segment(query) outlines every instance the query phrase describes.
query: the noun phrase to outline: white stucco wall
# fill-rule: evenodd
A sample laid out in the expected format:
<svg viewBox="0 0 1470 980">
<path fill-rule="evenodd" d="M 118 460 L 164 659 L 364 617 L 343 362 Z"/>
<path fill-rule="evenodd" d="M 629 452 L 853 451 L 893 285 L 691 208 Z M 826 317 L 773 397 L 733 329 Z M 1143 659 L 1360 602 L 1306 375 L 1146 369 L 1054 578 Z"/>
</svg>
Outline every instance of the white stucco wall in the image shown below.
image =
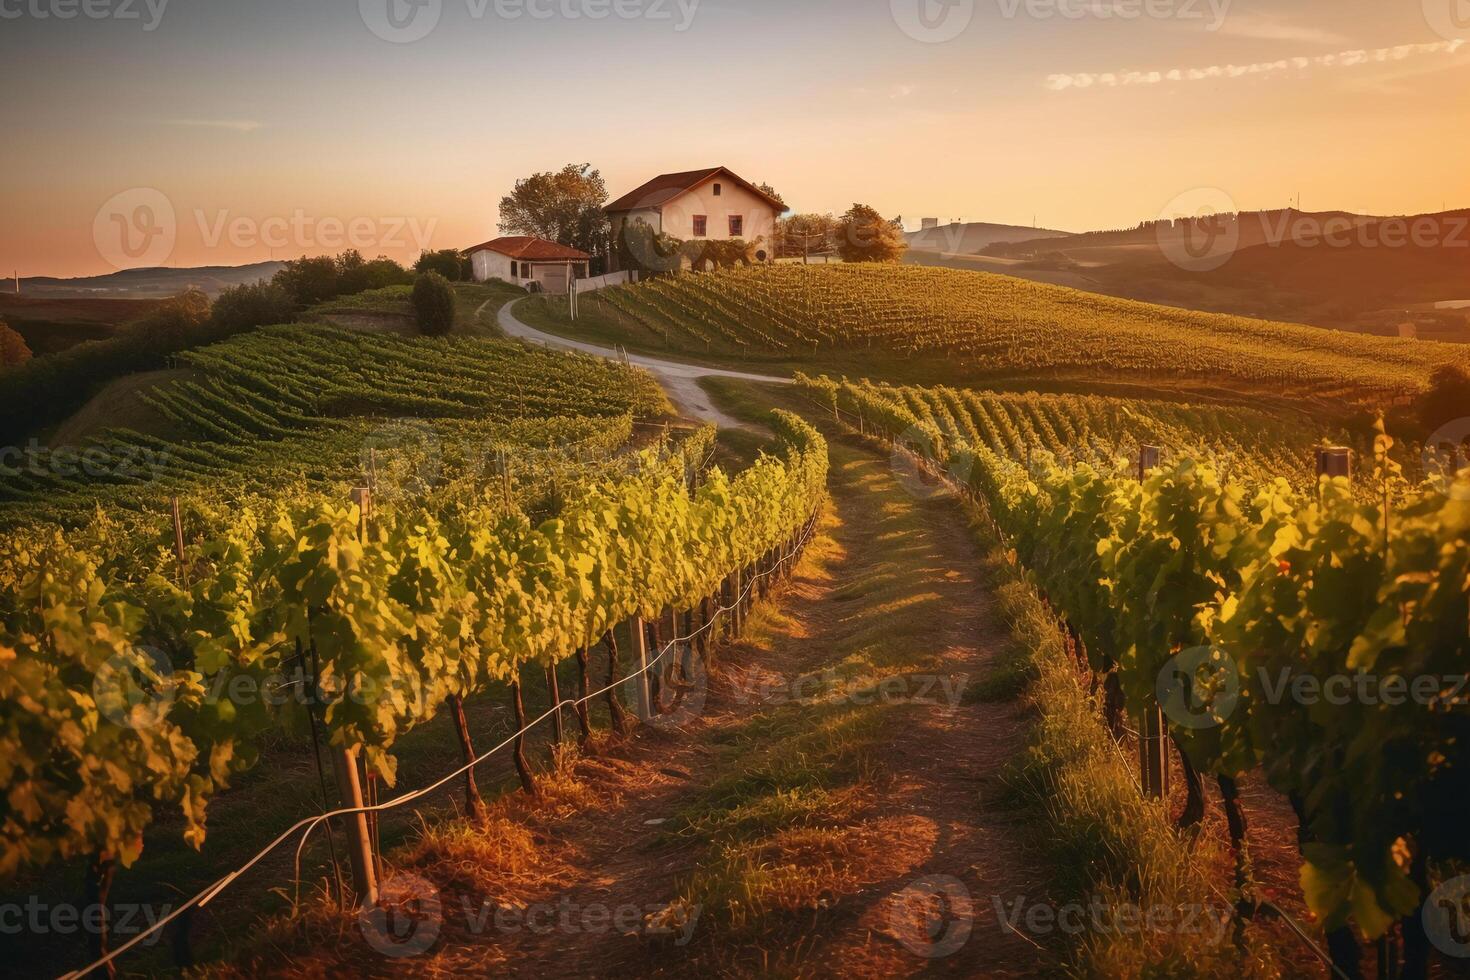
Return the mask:
<svg viewBox="0 0 1470 980">
<path fill-rule="evenodd" d="M 718 176 L 706 181 L 665 205 L 662 210 L 662 227 L 664 232 L 682 240 L 700 239 L 719 240 L 739 237 L 752 244 L 761 238 L 768 247 L 774 238 L 776 213 L 773 207 L 761 198 L 723 176 Z M 743 232 L 737 236 L 730 234 L 729 217 L 740 214 L 744 220 Z M 695 236 L 693 219 L 697 215 L 707 216 L 707 233 L 703 236 Z M 717 183 L 722 190 L 718 196 L 713 192 Z"/>
</svg>

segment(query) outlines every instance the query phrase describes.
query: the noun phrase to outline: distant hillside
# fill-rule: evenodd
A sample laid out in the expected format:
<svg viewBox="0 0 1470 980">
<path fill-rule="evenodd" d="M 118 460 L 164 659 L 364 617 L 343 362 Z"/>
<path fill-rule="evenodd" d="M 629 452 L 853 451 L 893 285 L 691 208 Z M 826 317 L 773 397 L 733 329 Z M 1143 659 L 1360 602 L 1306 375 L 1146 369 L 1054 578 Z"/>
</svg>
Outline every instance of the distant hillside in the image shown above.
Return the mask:
<svg viewBox="0 0 1470 980">
<path fill-rule="evenodd" d="M 121 298 L 58 298 L 27 294 L 0 293 L 0 319 L 18 331 L 36 356 L 56 353 L 82 342 L 103 339 L 112 335 L 118 327 L 144 316 L 160 304 L 157 299 Z"/>
<path fill-rule="evenodd" d="M 936 228 L 907 233 L 910 249 L 929 252 L 973 254 L 1000 243 L 1024 243 L 1038 240 L 1068 237 L 1071 233 L 1046 229 L 980 222 L 942 224 Z"/>
<path fill-rule="evenodd" d="M 283 266 L 284 262 L 262 262 L 240 266 L 211 266 L 191 268 L 143 268 L 126 270 L 106 275 L 76 278 L 36 277 L 21 279 L 21 295 L 42 298 L 102 298 L 157 299 L 170 297 L 192 287 L 202 290 L 212 298 L 228 287 L 270 278 Z"/>
</svg>

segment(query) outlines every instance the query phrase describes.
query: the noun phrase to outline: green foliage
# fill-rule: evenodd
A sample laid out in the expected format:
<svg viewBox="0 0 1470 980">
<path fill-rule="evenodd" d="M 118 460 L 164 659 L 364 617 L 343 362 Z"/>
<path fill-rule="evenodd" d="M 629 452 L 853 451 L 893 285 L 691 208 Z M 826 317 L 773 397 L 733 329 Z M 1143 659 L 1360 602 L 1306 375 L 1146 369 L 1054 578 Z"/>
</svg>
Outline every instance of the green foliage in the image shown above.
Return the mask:
<svg viewBox="0 0 1470 980">
<path fill-rule="evenodd" d="M 788 441 L 780 458 L 764 457 L 734 478 L 712 469 L 697 490 L 689 490 L 686 456 L 645 451 L 635 473 L 580 483 L 557 517 L 538 524 L 497 495 L 494 479 L 472 492 L 432 502 L 388 499 L 375 513 L 364 537 L 356 508 L 311 492 L 220 512 L 206 537 L 188 543 L 189 585 L 180 585 L 169 549 L 96 529 L 89 536 L 39 532 L 6 537 L 0 552 L 0 876 L 79 854 L 115 854 L 125 866 L 137 858 L 154 809 L 182 812 L 185 839 L 202 845 L 208 797 L 256 758 L 255 739 L 270 728 L 301 730 L 308 710 L 317 712 L 332 744 L 360 747 L 371 768 L 394 783 L 393 744 L 402 733 L 434 717 L 448 695 L 473 693 L 529 664 L 549 665 L 568 657 L 632 614 L 692 606 L 732 572 L 794 537 L 820 504 L 826 477 L 826 448 L 819 434 L 791 415 L 772 420 Z M 138 654 L 154 642 L 168 645 L 167 664 Z"/>
<path fill-rule="evenodd" d="M 1356 496 L 1345 479 L 1325 479 L 1304 492 L 1279 479 L 1254 488 L 1221 480 L 1213 467 L 1187 458 L 1154 471 L 1140 484 L 1135 475 L 1081 463 L 1065 467 L 1047 452 L 1026 467 L 990 449 L 943 438 L 904 441 L 960 476 L 985 507 L 1051 605 L 1082 638 L 1094 670 L 1118 670 L 1129 707 L 1136 716 L 1154 701 L 1160 676 L 1186 662 L 1188 704 L 1200 709 L 1198 723 L 1170 713 L 1171 729 L 1198 768 L 1233 776 L 1261 766 L 1273 786 L 1299 803 L 1314 843 L 1305 852 L 1302 881 L 1309 904 L 1330 929 L 1351 920 L 1369 937 L 1381 936 L 1399 917 L 1415 913 L 1424 882 L 1410 879 L 1411 856 L 1433 863 L 1470 860 L 1460 814 L 1470 791 L 1470 703 L 1459 688 L 1470 650 L 1470 474 L 1413 489 L 1403 485 L 1390 456 L 1393 440 L 1380 432 L 1375 448 L 1374 497 Z M 1386 685 L 1365 695 L 1300 704 L 1278 686 L 1295 678 L 1377 678 Z M 877 399 L 863 414 L 878 430 L 896 438 L 925 424 L 904 405 Z M 1390 698 L 1392 677 L 1404 686 L 1430 684 L 1419 696 Z M 1174 658 L 1198 650 L 1198 663 Z"/>
<path fill-rule="evenodd" d="M 414 284 L 412 294 L 412 303 L 420 332 L 427 336 L 444 336 L 453 328 L 455 316 L 455 294 L 447 279 L 434 272 L 419 275 Z"/>
<path fill-rule="evenodd" d="M 215 301 L 211 318 L 216 331 L 223 337 L 265 325 L 287 323 L 294 318 L 296 306 L 293 299 L 284 288 L 275 282 L 260 282 L 253 284 L 245 284 L 225 289 Z"/>
<path fill-rule="evenodd" d="M 331 256 L 304 257 L 290 261 L 273 277 L 273 282 L 285 291 L 299 307 L 309 306 L 340 294 L 338 262 Z"/>
<path fill-rule="evenodd" d="M 837 222 L 835 233 L 837 251 L 845 262 L 898 262 L 907 250 L 907 241 L 900 227 L 894 222 L 884 218 L 874 209 L 864 204 L 855 204 Z"/>
<path fill-rule="evenodd" d="M 647 222 L 640 218 L 624 222 L 613 246 L 617 254 L 619 269 L 638 271 L 640 277 L 657 276 L 678 271 L 681 267 L 684 243 L 675 237 L 660 232 L 656 233 Z"/>
<path fill-rule="evenodd" d="M 435 273 L 450 282 L 466 281 L 471 277 L 468 271 L 470 259 L 455 248 L 423 252 L 415 263 L 414 272 L 420 275 Z"/>
</svg>

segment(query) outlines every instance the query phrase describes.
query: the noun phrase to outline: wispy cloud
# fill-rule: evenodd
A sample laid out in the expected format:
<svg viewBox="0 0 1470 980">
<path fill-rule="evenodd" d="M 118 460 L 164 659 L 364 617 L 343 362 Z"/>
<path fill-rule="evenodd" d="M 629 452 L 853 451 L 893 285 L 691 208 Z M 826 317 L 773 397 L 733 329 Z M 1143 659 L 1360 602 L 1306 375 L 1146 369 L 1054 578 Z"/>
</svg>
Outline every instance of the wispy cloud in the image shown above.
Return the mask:
<svg viewBox="0 0 1470 980">
<path fill-rule="evenodd" d="M 247 133 L 256 131 L 263 127 L 263 123 L 253 120 L 199 119 L 170 119 L 160 121 L 164 125 L 182 127 L 218 129 Z"/>
<path fill-rule="evenodd" d="M 1099 87 L 1133 87 L 1218 79 L 1270 76 L 1292 71 L 1356 67 L 1364 65 L 1397 63 L 1413 58 L 1439 54 L 1454 55 L 1467 45 L 1463 39 L 1440 42 L 1404 45 L 1368 50 L 1353 50 L 1314 56 L 1300 56 L 1256 63 L 1215 65 L 1204 67 L 1155 70 L 1128 70 L 1116 72 L 1056 74 L 1048 76 L 1045 87 L 1053 91 Z"/>
<path fill-rule="evenodd" d="M 1290 42 L 1306 44 L 1341 45 L 1350 43 L 1347 36 L 1318 27 L 1292 23 L 1286 18 L 1278 15 L 1251 13 L 1246 14 L 1236 13 L 1225 19 L 1218 32 L 1223 35 L 1259 40 Z"/>
</svg>

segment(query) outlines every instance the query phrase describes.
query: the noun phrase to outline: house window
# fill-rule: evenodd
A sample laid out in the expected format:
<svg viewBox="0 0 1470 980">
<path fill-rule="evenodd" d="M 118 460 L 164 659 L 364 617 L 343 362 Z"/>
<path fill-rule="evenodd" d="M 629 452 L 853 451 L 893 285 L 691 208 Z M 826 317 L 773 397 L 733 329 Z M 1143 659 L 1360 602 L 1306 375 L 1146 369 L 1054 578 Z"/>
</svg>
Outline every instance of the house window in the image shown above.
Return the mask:
<svg viewBox="0 0 1470 980">
<path fill-rule="evenodd" d="M 511 274 L 512 278 L 519 278 L 518 261 L 512 260 L 510 264 L 511 268 Z"/>
<path fill-rule="evenodd" d="M 731 215 L 729 218 L 729 233 L 731 238 L 738 238 L 743 236 L 743 215 Z"/>
<path fill-rule="evenodd" d="M 693 236 L 702 238 L 707 236 L 707 231 L 708 217 L 705 215 L 695 215 L 692 220 L 693 222 Z"/>
<path fill-rule="evenodd" d="M 713 192 L 714 196 L 718 197 L 722 195 L 722 185 L 719 183 L 715 183 L 713 186 Z"/>
</svg>

